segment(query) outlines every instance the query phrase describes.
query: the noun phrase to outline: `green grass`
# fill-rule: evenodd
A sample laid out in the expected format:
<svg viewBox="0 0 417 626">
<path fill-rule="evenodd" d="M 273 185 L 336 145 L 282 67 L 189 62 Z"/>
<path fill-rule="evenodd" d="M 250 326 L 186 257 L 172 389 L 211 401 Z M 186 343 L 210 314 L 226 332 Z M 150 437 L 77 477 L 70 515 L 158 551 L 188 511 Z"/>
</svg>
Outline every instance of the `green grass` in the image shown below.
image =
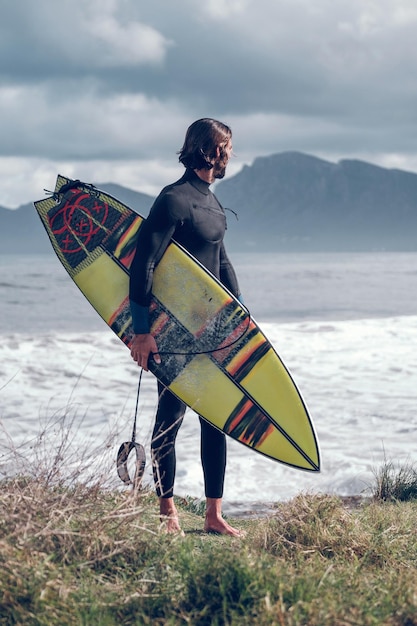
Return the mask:
<svg viewBox="0 0 417 626">
<path fill-rule="evenodd" d="M 407 501 L 417 499 L 417 470 L 413 464 L 409 463 L 402 465 L 396 465 L 392 462 L 386 462 L 374 472 L 375 479 L 374 498 L 385 501 Z"/>
<path fill-rule="evenodd" d="M 301 494 L 289 502 L 278 504 L 273 514 L 258 520 L 230 520 L 248 532 L 243 540 L 204 534 L 201 503 L 191 498 L 177 500 L 185 537 L 167 535 L 160 531 L 156 499 L 152 493 L 111 492 L 98 485 L 75 484 L 69 487 L 57 481 L 31 477 L 18 477 L 0 482 L 0 625 L 45 626 L 175 625 L 342 626 L 354 624 L 365 626 L 417 626 L 417 500 L 400 501 L 375 497 L 362 500 L 359 506 L 350 509 L 343 500 L 333 496 Z"/>
</svg>

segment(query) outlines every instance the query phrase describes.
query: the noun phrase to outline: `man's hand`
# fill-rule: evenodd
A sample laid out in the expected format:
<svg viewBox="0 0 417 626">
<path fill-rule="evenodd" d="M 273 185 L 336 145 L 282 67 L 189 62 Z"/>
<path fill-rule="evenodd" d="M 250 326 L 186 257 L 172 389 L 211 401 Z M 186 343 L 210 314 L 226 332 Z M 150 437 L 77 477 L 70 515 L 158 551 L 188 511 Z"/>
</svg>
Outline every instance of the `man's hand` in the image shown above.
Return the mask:
<svg viewBox="0 0 417 626">
<path fill-rule="evenodd" d="M 131 346 L 131 356 L 138 364 L 141 367 L 146 371 L 148 371 L 148 361 L 151 354 L 152 354 L 154 359 L 157 364 L 161 364 L 161 359 L 158 353 L 158 348 L 154 338 L 151 334 L 139 334 L 134 336 Z"/>
</svg>

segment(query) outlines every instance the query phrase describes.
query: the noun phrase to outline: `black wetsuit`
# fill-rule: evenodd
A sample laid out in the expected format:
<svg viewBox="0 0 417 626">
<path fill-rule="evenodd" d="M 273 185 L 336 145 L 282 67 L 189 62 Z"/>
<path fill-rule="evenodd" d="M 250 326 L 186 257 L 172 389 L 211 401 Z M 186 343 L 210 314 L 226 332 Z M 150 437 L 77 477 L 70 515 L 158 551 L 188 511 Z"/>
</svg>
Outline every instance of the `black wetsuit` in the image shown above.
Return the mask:
<svg viewBox="0 0 417 626">
<path fill-rule="evenodd" d="M 223 209 L 209 188 L 209 184 L 203 181 L 191 170 L 187 169 L 183 177 L 175 183 L 163 189 L 151 208 L 150 214 L 140 229 L 137 248 L 142 252 L 136 255 L 131 266 L 130 297 L 135 333 L 148 332 L 146 315 L 150 301 L 154 269 L 172 238 L 182 245 L 219 279 L 234 295 L 239 296 L 239 289 L 235 273 L 225 251 L 223 243 L 226 227 L 226 219 Z M 158 496 L 172 497 L 175 475 L 175 439 L 183 418 L 186 406 L 158 382 L 159 402 L 151 444 L 155 484 Z M 226 461 L 225 435 L 201 418 L 201 455 L 205 484 L 205 497 L 222 498 Z"/>
</svg>

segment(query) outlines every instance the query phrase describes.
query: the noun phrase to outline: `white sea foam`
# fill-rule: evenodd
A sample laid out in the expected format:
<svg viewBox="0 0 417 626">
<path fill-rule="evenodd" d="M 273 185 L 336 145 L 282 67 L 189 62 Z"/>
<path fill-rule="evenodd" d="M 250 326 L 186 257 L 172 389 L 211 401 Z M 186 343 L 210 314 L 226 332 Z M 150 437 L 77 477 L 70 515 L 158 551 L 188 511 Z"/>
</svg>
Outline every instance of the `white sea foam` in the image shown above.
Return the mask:
<svg viewBox="0 0 417 626">
<path fill-rule="evenodd" d="M 358 494 L 373 482 L 373 471 L 386 459 L 401 463 L 414 461 L 417 430 L 416 400 L 417 362 L 417 305 L 410 281 L 415 280 L 417 256 L 409 255 L 415 266 L 398 259 L 396 287 L 405 303 L 397 306 L 387 289 L 384 296 L 379 271 L 366 278 L 375 288 L 368 290 L 369 307 L 379 311 L 362 319 L 341 319 L 337 311 L 323 305 L 321 319 L 295 314 L 292 321 L 262 321 L 261 326 L 291 372 L 309 408 L 321 446 L 322 472 L 318 474 L 298 471 L 274 462 L 229 439 L 225 500 L 231 512 L 251 508 L 256 501 L 267 502 L 290 498 L 300 491 L 321 491 L 340 494 Z M 131 437 L 139 372 L 128 351 L 95 314 L 54 260 L 32 266 L 14 264 L 15 276 L 3 258 L 1 282 L 2 312 L 0 342 L 0 410 L 2 449 L 0 467 L 9 471 L 7 450 L 16 449 L 26 458 L 33 453 L 29 442 L 42 434 L 50 455 L 59 449 L 63 431 L 67 427 L 71 429 L 70 444 L 64 453 L 92 454 L 90 472 L 107 471 L 111 483 L 120 484 L 116 474 L 115 461 L 118 446 Z M 203 483 L 198 450 L 199 426 L 195 414 L 189 411 L 177 438 L 177 494 L 203 496 Z M 149 458 L 149 445 L 157 399 L 154 378 L 144 373 L 141 385 L 137 440 L 144 444 Z M 261 320 L 261 306 L 250 303 L 252 284 L 242 265 L 245 299 Z M 299 287 L 309 284 L 309 267 L 304 264 L 299 270 Z M 397 307 L 399 314 L 379 317 L 381 308 L 389 308 L 384 299 L 389 299 L 390 314 Z M 334 266 L 321 267 L 324 284 L 326 272 L 330 281 Z M 305 289 L 293 303 L 301 311 Z M 337 285 L 348 297 L 346 281 Z M 368 292 L 363 280 L 356 290 Z M 345 262 L 345 272 L 352 271 L 352 263 Z M 381 294 L 375 295 L 377 281 L 381 283 Z M 146 480 L 151 483 L 148 460 Z M 343 293 L 338 292 L 336 300 L 341 302 Z M 16 275 L 16 267 L 20 268 L 20 279 Z M 289 284 L 293 287 L 294 275 Z"/>
</svg>

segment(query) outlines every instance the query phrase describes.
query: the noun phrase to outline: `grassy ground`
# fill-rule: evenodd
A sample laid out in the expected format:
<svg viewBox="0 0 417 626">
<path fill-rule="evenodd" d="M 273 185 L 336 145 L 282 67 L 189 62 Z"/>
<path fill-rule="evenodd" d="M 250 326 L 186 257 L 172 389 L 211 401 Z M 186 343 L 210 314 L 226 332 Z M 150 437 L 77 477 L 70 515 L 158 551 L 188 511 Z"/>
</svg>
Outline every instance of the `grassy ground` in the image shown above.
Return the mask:
<svg viewBox="0 0 417 626">
<path fill-rule="evenodd" d="M 334 496 L 302 494 L 287 503 L 279 504 L 271 515 L 257 520 L 236 520 L 233 524 L 248 531 L 244 540 L 203 534 L 202 508 L 190 498 L 177 501 L 185 537 L 165 535 L 159 525 L 155 496 L 150 493 L 109 492 L 100 487 L 77 484 L 71 487 L 42 478 L 13 478 L 0 483 L 0 625 L 73 626 L 147 625 L 275 625 L 280 626 L 417 625 L 417 500 L 400 501 L 385 487 L 393 484 L 393 468 L 388 466 L 376 476 L 375 496 L 359 500 L 354 507 Z M 384 496 L 379 490 L 385 479 Z"/>
</svg>

